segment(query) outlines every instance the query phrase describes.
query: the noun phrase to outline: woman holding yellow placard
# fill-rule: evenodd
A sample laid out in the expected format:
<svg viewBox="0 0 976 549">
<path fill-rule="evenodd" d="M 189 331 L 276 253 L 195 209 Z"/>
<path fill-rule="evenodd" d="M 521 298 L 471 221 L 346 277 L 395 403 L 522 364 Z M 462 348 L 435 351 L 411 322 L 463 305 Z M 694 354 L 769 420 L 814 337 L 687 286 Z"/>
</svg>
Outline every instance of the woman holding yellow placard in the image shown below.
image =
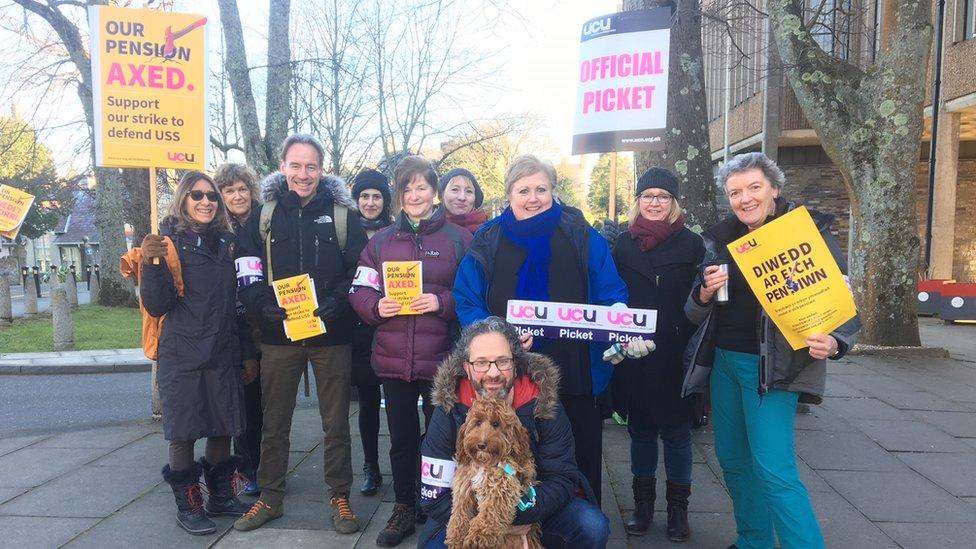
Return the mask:
<svg viewBox="0 0 976 549">
<path fill-rule="evenodd" d="M 450 350 L 453 329 L 457 321 L 452 290 L 456 269 L 471 240 L 471 232 L 446 220 L 444 209 L 435 207 L 434 200 L 437 194 L 437 176 L 430 162 L 421 156 L 408 156 L 401 161 L 394 171 L 394 199 L 401 211 L 394 224 L 377 232 L 362 251 L 357 272 L 351 288 L 350 303 L 363 321 L 377 327 L 373 345 L 372 364 L 383 385 L 391 444 L 390 454 L 395 496 L 393 514 L 377 539 L 377 545 L 385 547 L 395 546 L 415 531 L 421 433 L 416 409 L 418 397 L 423 397 L 425 418 L 429 421 L 433 406 L 429 401 L 431 384 L 438 365 Z M 395 292 L 399 294 L 412 293 L 416 296 L 402 303 L 389 295 Z"/>
<path fill-rule="evenodd" d="M 201 172 L 188 172 L 176 189 L 168 217 L 162 223 L 161 235 L 147 235 L 143 242 L 140 293 L 145 309 L 154 317 L 166 316 L 158 341 L 158 379 L 161 398 L 164 438 L 169 441 L 169 461 L 161 473 L 173 490 L 178 510 L 177 521 L 188 533 L 199 535 L 213 533 L 215 526 L 208 516 L 240 516 L 250 508 L 237 499 L 233 484 L 233 476 L 241 460 L 231 454 L 231 437 L 241 434 L 245 427 L 244 398 L 240 367 L 241 360 L 236 319 L 236 276 L 233 251 L 234 235 L 231 230 L 227 210 L 213 181 Z M 181 290 L 165 258 L 170 254 L 178 255 L 182 279 Z M 207 438 L 205 454 L 198 462 L 193 459 L 194 441 Z M 202 472 L 210 495 L 205 505 L 198 482 Z"/>
<path fill-rule="evenodd" d="M 706 251 L 702 280 L 694 286 L 684 308 L 689 319 L 699 326 L 685 354 L 685 377 L 682 395 L 710 391 L 716 452 L 732 499 L 738 535 L 734 548 L 772 548 L 777 536 L 783 548 L 822 549 L 824 542 L 806 489 L 799 477 L 793 447 L 794 418 L 797 402 L 820 403 L 824 390 L 827 358 L 838 359 L 852 347 L 860 324 L 856 316 L 829 334 L 812 334 L 806 341 L 808 346 L 795 352 L 761 307 L 743 275 L 731 260 L 726 245 L 797 207 L 780 195 L 786 178 L 778 166 L 761 152 L 737 155 L 720 169 L 719 178 L 734 214 L 702 233 Z M 846 261 L 829 229 L 833 217 L 810 212 L 840 269 L 846 271 Z M 719 289 L 727 290 L 729 299 L 716 304 Z"/>
</svg>

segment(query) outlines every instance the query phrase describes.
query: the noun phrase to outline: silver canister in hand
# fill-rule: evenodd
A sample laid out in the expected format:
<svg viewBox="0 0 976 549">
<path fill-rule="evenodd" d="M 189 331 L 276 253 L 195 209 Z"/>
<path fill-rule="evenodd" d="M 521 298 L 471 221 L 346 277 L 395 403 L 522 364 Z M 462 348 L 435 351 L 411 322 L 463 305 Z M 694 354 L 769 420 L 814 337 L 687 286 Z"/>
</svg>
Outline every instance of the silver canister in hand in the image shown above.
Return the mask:
<svg viewBox="0 0 976 549">
<path fill-rule="evenodd" d="M 716 304 L 721 305 L 728 304 L 730 301 L 729 288 L 729 280 L 727 279 L 723 285 L 719 287 L 715 294 L 715 300 Z M 724 273 L 728 275 L 729 271 L 729 266 L 728 262 L 718 262 L 715 264 L 718 268 L 718 272 Z"/>
</svg>

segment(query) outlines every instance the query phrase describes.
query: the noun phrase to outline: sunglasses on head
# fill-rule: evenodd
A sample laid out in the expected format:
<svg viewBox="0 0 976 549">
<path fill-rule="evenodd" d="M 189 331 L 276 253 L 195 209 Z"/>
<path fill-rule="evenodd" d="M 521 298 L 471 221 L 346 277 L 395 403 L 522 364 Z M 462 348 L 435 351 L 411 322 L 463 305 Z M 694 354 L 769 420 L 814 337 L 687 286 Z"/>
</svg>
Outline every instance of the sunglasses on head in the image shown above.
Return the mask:
<svg viewBox="0 0 976 549">
<path fill-rule="evenodd" d="M 195 201 L 201 201 L 205 195 L 209 201 L 214 203 L 218 202 L 219 193 L 212 191 L 208 191 L 192 190 L 188 192 L 188 196 Z"/>
</svg>

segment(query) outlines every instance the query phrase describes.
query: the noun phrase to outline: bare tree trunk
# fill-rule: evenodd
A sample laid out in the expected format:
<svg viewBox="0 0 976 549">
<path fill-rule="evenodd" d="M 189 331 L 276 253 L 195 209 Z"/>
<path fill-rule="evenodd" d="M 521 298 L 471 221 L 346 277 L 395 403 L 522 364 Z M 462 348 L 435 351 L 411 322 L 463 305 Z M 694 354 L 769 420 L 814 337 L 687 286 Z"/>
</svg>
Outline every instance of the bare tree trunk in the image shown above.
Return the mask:
<svg viewBox="0 0 976 549">
<path fill-rule="evenodd" d="M 252 89 L 241 23 L 236 0 L 218 0 L 221 22 L 226 43 L 224 54 L 224 68 L 229 81 L 240 123 L 239 127 L 243 141 L 245 157 L 248 164 L 263 174 L 274 167 L 269 157 L 261 133 L 255 100 Z"/>
<path fill-rule="evenodd" d="M 698 232 L 717 222 L 714 178 L 711 164 L 703 63 L 701 14 L 698 2 L 687 0 L 676 0 L 674 4 L 670 43 L 667 122 L 669 128 L 663 153 L 635 153 L 635 166 L 645 169 L 653 165 L 659 165 L 675 172 L 680 181 L 681 205 L 685 211 L 688 226 Z M 624 0 L 624 10 L 634 10 L 669 5 L 652 0 Z"/>
<path fill-rule="evenodd" d="M 925 79 L 932 37 L 930 3 L 898 0 L 886 4 L 894 8 L 885 15 L 894 21 L 894 34 L 874 65 L 865 71 L 823 52 L 803 24 L 801 5 L 795 0 L 772 0 L 769 7 L 776 45 L 797 99 L 831 159 L 839 167 L 852 198 L 853 228 L 850 269 L 863 326 L 860 341 L 874 345 L 919 345 L 915 284 L 918 268 L 920 246 L 915 211 L 915 175 L 919 152 Z"/>
<path fill-rule="evenodd" d="M 268 57 L 266 105 L 265 143 L 266 154 L 272 170 L 277 167 L 277 150 L 289 133 L 288 125 L 291 114 L 290 92 L 292 73 L 290 54 L 289 20 L 290 14 L 290 0 L 271 0 L 269 14 Z"/>
</svg>

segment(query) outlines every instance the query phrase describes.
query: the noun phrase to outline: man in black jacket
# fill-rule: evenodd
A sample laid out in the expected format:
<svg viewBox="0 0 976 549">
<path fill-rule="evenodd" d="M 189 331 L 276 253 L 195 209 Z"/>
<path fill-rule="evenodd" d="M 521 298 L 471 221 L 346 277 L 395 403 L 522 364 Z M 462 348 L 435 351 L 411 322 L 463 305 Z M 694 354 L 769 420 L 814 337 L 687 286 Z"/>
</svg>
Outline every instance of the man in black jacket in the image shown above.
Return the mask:
<svg viewBox="0 0 976 549">
<path fill-rule="evenodd" d="M 352 482 L 351 447 L 348 418 L 350 394 L 351 358 L 350 341 L 352 321 L 347 295 L 360 253 L 367 241 L 356 207 L 340 178 L 322 175 L 323 148 L 311 135 L 291 135 L 282 144 L 279 173 L 272 174 L 263 182 L 265 204 L 252 210 L 244 233 L 239 236 L 236 257 L 240 301 L 261 318 L 261 387 L 264 418 L 260 464 L 257 475 L 262 494 L 251 510 L 234 524 L 238 530 L 252 530 L 283 514 L 283 502 L 288 465 L 290 429 L 300 377 L 310 363 L 313 370 L 325 439 L 324 444 L 324 478 L 331 491 L 332 522 L 339 533 L 354 533 L 360 528 L 348 502 Z M 284 332 L 285 313 L 276 300 L 268 279 L 278 280 L 306 273 L 312 278 L 319 306 L 315 313 L 325 324 L 327 333 L 299 341 L 289 341 Z M 344 221 L 344 228 L 335 226 Z"/>
<path fill-rule="evenodd" d="M 541 523 L 544 547 L 596 548 L 605 546 L 609 535 L 609 520 L 593 502 L 594 498 L 587 482 L 576 466 L 572 430 L 558 397 L 559 369 L 547 356 L 523 351 L 516 330 L 501 318 L 490 317 L 467 326 L 452 353 L 439 367 L 432 389 L 432 398 L 435 409 L 422 445 L 421 504 L 429 518 L 418 540 L 419 548 L 444 547 L 445 530 L 452 508 L 450 484 L 456 464 L 454 460 L 457 434 L 475 398 L 489 394 L 505 399 L 514 407 L 517 415 L 530 434 L 531 446 L 537 469 L 537 481 L 534 498 L 529 494 L 523 497 L 524 509 L 516 512 L 513 528 L 516 533 L 520 526 Z"/>
</svg>

